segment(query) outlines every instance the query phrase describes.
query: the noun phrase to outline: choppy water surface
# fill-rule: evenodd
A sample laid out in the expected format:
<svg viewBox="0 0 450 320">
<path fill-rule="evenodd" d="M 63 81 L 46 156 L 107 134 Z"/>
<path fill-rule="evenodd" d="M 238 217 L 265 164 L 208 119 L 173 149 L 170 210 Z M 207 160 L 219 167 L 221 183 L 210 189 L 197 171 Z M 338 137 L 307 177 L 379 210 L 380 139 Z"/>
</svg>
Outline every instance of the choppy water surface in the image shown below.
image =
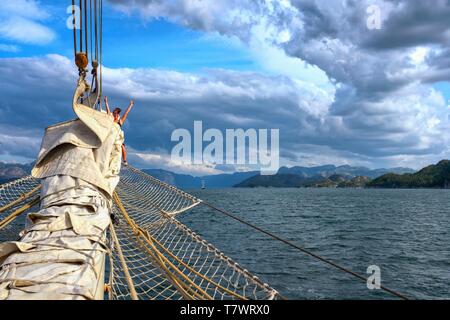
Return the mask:
<svg viewBox="0 0 450 320">
<path fill-rule="evenodd" d="M 230 211 L 250 222 L 309 249 L 365 276 L 368 265 L 380 266 L 382 284 L 413 298 L 428 299 L 450 299 L 450 190 L 398 190 L 350 189 L 226 189 L 222 190 L 189 190 L 195 195 Z M 382 292 L 368 290 L 365 284 L 306 255 L 271 239 L 227 217 L 200 206 L 178 218 L 225 253 L 291 299 L 387 299 L 392 297 Z"/>
</svg>

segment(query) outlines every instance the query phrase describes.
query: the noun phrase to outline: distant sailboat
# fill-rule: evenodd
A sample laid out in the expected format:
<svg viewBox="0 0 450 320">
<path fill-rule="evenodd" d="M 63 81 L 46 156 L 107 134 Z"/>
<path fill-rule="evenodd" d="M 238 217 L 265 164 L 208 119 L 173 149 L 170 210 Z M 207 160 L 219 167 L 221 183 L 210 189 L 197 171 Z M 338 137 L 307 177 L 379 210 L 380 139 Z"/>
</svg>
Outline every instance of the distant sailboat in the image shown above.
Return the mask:
<svg viewBox="0 0 450 320">
<path fill-rule="evenodd" d="M 202 182 L 201 189 L 204 190 L 206 189 L 205 180 L 202 180 Z"/>
</svg>

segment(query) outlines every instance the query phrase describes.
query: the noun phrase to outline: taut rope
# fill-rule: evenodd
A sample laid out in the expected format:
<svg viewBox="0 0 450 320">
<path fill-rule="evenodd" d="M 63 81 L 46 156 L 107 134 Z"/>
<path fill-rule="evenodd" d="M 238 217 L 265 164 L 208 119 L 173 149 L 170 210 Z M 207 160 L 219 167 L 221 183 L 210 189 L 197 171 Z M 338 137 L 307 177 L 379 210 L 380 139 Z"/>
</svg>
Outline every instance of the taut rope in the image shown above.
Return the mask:
<svg viewBox="0 0 450 320">
<path fill-rule="evenodd" d="M 253 229 L 274 239 L 298 250 L 316 259 L 334 267 L 359 279 L 366 283 L 367 279 L 359 274 L 332 261 L 319 255 L 314 253 L 307 249 L 280 237 L 272 233 L 250 223 L 227 211 L 217 207 L 207 202 L 203 201 L 202 200 L 202 204 L 239 222 Z M 409 300 L 406 296 L 396 291 L 381 285 L 380 288 L 386 292 L 404 300 Z"/>
</svg>

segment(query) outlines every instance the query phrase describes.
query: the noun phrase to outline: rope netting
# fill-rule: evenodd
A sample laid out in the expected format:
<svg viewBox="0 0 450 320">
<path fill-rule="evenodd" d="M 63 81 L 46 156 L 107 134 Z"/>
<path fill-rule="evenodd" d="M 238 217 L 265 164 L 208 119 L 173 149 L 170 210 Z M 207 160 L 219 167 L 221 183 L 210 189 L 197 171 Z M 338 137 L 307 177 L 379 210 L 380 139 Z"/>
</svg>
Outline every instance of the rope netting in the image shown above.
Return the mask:
<svg viewBox="0 0 450 320">
<path fill-rule="evenodd" d="M 277 292 L 262 282 L 176 219 L 175 215 L 184 212 L 201 203 L 198 199 L 133 168 L 127 167 L 122 170 L 120 183 L 116 191 L 114 213 L 119 223 L 114 226 L 119 244 L 126 264 L 120 263 L 116 246 L 111 245 L 113 256 L 113 265 L 111 269 L 111 299 L 128 299 L 132 297 L 125 269 L 126 267 L 139 299 L 273 299 L 279 297 Z"/>
<path fill-rule="evenodd" d="M 29 176 L 1 185 L 0 186 L 0 242 L 6 241 L 17 240 L 19 237 L 19 232 L 24 228 L 23 219 L 15 219 L 24 213 L 29 210 L 28 205 L 31 205 L 31 208 L 37 207 L 35 201 L 39 196 L 40 188 L 40 184 L 37 180 L 30 176 Z"/>
<path fill-rule="evenodd" d="M 114 196 L 113 214 L 115 223 L 111 226 L 109 234 L 110 260 L 107 270 L 109 299 L 171 299 L 276 299 L 281 297 L 276 291 L 247 271 L 176 219 L 176 215 L 184 212 L 202 203 L 202 201 L 176 188 L 131 167 L 123 167 L 121 174 L 121 179 Z M 0 186 L 0 241 L 15 241 L 23 227 L 23 219 L 17 219 L 36 205 L 36 200 L 39 195 L 39 182 L 31 177 L 26 177 L 19 180 Z M 3 221 L 8 222 L 2 229 Z"/>
</svg>

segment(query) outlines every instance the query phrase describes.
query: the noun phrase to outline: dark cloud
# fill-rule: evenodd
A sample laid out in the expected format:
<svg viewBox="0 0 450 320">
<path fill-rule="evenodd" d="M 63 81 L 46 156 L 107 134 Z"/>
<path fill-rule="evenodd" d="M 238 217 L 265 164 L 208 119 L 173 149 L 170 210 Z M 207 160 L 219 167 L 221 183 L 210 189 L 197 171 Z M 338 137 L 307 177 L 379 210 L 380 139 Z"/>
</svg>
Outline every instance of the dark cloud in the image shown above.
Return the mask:
<svg viewBox="0 0 450 320">
<path fill-rule="evenodd" d="M 170 133 L 176 128 L 192 128 L 193 120 L 202 120 L 206 128 L 280 128 L 282 153 L 285 161 L 300 161 L 311 158 L 312 153 L 324 161 L 340 159 L 379 163 L 390 157 L 396 160 L 446 155 L 450 136 L 446 100 L 429 85 L 437 81 L 450 80 L 450 19 L 450 0 L 437 0 L 433 2 L 400 0 L 396 1 L 348 0 L 321 1 L 315 0 L 269 1 L 216 1 L 108 0 L 114 7 L 150 18 L 164 18 L 190 28 L 239 38 L 250 46 L 259 41 L 281 49 L 288 55 L 324 70 L 330 81 L 331 90 L 324 90 L 320 84 L 300 82 L 294 77 L 267 75 L 255 72 L 241 72 L 226 70 L 208 70 L 200 75 L 149 69 L 105 69 L 105 89 L 114 105 L 125 107 L 131 97 L 136 100 L 136 106 L 125 127 L 128 145 L 137 153 L 148 154 L 146 162 L 159 163 L 166 161 L 153 156 L 157 153 L 167 153 L 171 150 Z M 16 127 L 42 128 L 49 124 L 71 118 L 70 102 L 76 76 L 68 60 L 59 56 L 51 56 L 44 59 L 0 60 L 1 101 L 0 106 L 0 127 L 12 122 Z M 368 30 L 366 23 L 368 6 L 378 4 L 383 18 L 381 30 Z M 9 146 L 4 146 L 12 152 L 24 153 Z"/>
<path fill-rule="evenodd" d="M 275 1 L 189 1 L 181 0 L 169 2 L 158 0 L 111 0 L 109 1 L 125 10 L 136 10 L 146 17 L 163 17 L 194 29 L 217 32 L 229 36 L 235 36 L 248 43 L 255 35 L 255 29 L 260 27 L 266 30 L 266 41 L 279 45 L 290 55 L 301 59 L 322 69 L 333 82 L 344 84 L 337 89 L 336 102 L 331 111 L 337 115 L 347 112 L 341 109 L 355 109 L 367 102 L 380 101 L 404 87 L 418 81 L 426 83 L 448 79 L 446 72 L 439 68 L 443 62 L 448 66 L 445 53 L 449 50 L 450 30 L 450 5 L 448 0 L 437 0 L 431 4 L 425 1 L 415 0 L 376 1 L 368 0 L 335 0 L 329 1 L 307 0 Z M 427 72 L 417 70 L 410 57 L 411 51 L 418 46 L 430 46 L 442 53 L 429 56 L 427 62 L 429 68 Z M 381 30 L 369 30 L 367 26 L 368 13 L 366 8 L 375 4 L 381 9 L 382 25 Z M 280 42 L 277 36 L 288 31 L 292 39 L 286 43 Z"/>
<path fill-rule="evenodd" d="M 215 128 L 222 130 L 240 128 L 280 128 L 281 154 L 286 162 L 300 161 L 315 149 L 317 159 L 321 159 L 326 151 L 329 155 L 323 161 L 362 160 L 377 163 L 377 159 L 399 155 L 437 154 L 446 149 L 446 127 L 433 121 L 441 121 L 443 116 L 439 111 L 440 97 L 434 92 L 424 87 L 421 92 L 403 92 L 391 97 L 392 101 L 374 102 L 371 106 L 363 105 L 347 112 L 333 113 L 331 109 L 318 107 L 332 104 L 332 99 L 319 88 L 309 87 L 283 76 L 269 76 L 253 72 L 242 72 L 226 70 L 209 70 L 200 75 L 150 69 L 104 69 L 104 91 L 108 94 L 112 105 L 125 108 L 132 97 L 137 103 L 124 127 L 127 145 L 132 153 L 132 159 L 153 166 L 177 167 L 168 165 L 168 156 L 174 144 L 170 140 L 171 132 L 178 127 L 192 130 L 194 120 L 203 120 L 204 129 Z M 76 77 L 69 59 L 54 55 L 43 58 L 23 59 L 0 59 L 0 81 L 8 85 L 0 87 L 0 94 L 7 103 L 0 104 L 0 134 L 16 137 L 2 144 L 2 152 L 31 158 L 37 152 L 40 138 L 45 127 L 51 124 L 73 118 L 70 102 L 75 85 Z M 401 101 L 406 95 L 411 101 Z M 422 100 L 416 100 L 416 96 L 420 96 Z"/>
<path fill-rule="evenodd" d="M 383 28 L 378 32 L 364 39 L 363 45 L 373 49 L 386 50 L 399 49 L 425 45 L 450 45 L 450 27 L 449 23 L 450 19 L 450 2 L 447 0 L 437 0 L 432 2 L 416 0 L 400 1 L 396 0 L 392 0 L 387 2 L 392 8 L 383 24 Z"/>
</svg>

